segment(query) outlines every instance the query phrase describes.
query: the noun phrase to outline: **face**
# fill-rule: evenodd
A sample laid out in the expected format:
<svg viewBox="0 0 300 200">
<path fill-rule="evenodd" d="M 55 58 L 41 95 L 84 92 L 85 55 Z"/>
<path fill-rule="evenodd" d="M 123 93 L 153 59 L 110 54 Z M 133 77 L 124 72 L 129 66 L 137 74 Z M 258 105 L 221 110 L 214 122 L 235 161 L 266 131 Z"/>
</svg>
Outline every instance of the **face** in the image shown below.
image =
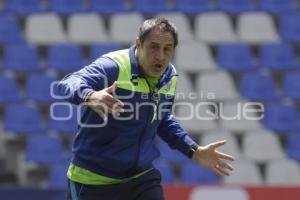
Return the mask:
<svg viewBox="0 0 300 200">
<path fill-rule="evenodd" d="M 174 39 L 171 32 L 165 32 L 160 30 L 154 29 L 147 36 L 142 44 L 138 37 L 136 40 L 137 57 L 139 64 L 144 75 L 152 77 L 160 77 L 165 71 L 167 67 L 173 56 L 175 48 L 174 43 Z"/>
</svg>

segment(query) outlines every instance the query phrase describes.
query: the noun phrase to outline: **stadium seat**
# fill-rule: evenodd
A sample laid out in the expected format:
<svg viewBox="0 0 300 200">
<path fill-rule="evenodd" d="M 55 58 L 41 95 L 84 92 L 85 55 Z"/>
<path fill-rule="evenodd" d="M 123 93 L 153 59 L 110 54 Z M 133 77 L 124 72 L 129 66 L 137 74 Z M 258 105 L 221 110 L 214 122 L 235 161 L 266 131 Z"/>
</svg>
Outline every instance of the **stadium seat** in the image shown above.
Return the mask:
<svg viewBox="0 0 300 200">
<path fill-rule="evenodd" d="M 260 48 L 260 64 L 264 67 L 271 69 L 278 70 L 283 70 L 300 69 L 300 63 L 295 54 L 293 48 L 290 44 L 286 43 L 264 43 Z"/>
<path fill-rule="evenodd" d="M 299 83 L 300 77 L 300 71 L 296 72 L 291 71 L 291 72 L 285 74 L 283 81 L 283 95 L 286 97 L 288 97 L 298 101 L 300 101 L 300 92 L 299 94 L 300 88 L 300 81 Z"/>
<path fill-rule="evenodd" d="M 71 4 L 69 1 L 63 0 L 51 0 L 49 1 L 48 2 L 48 8 L 49 10 L 59 14 L 62 15 L 67 15 L 75 13 L 79 13 L 82 12 L 87 11 L 87 8 L 84 0 L 72 0 Z"/>
<path fill-rule="evenodd" d="M 129 11 L 129 10 L 126 5 L 126 0 L 91 0 L 90 2 L 91 10 L 98 13 L 103 14 L 114 14 Z"/>
<path fill-rule="evenodd" d="M 299 131 L 295 131 L 288 134 L 287 139 L 286 149 L 288 157 L 295 160 L 300 161 L 300 153 L 299 149 L 300 143 L 300 133 Z"/>
<path fill-rule="evenodd" d="M 218 71 L 214 73 L 201 74 L 198 78 L 196 82 L 197 92 L 203 96 L 202 100 L 209 99 L 211 100 L 209 101 L 219 101 L 234 100 L 238 98 L 239 98 L 239 96 L 237 92 L 232 78 L 230 74 L 224 71 Z"/>
<path fill-rule="evenodd" d="M 200 140 L 200 144 L 204 146 L 217 141 L 226 140 L 226 145 L 223 146 L 217 149 L 220 150 L 220 151 L 233 156 L 236 158 L 234 159 L 240 159 L 240 153 L 241 151 L 238 144 L 237 140 L 234 135 L 230 132 L 218 131 L 213 131 L 211 132 L 204 132 L 206 133 L 202 135 Z"/>
<path fill-rule="evenodd" d="M 20 95 L 20 91 L 16 80 L 15 78 L 1 75 L 0 78 L 0 104 L 5 104 L 19 101 L 21 99 Z"/>
<path fill-rule="evenodd" d="M 157 146 L 160 152 L 160 158 L 165 161 L 179 164 L 188 160 L 187 157 L 177 150 L 173 149 L 171 149 L 167 143 L 161 140 L 158 140 L 157 142 Z"/>
<path fill-rule="evenodd" d="M 131 13 L 127 14 L 117 14 L 113 15 L 110 19 L 110 39 L 114 42 L 122 44 L 126 44 L 126 45 L 134 43 L 138 33 L 139 29 L 143 22 L 143 17 L 141 14 L 137 13 Z M 128 25 L 128 22 L 132 22 L 130 23 Z"/>
<path fill-rule="evenodd" d="M 266 183 L 267 185 L 278 186 L 282 187 L 283 186 L 299 186 L 300 184 L 300 169 L 299 165 L 296 161 L 292 160 L 284 159 L 274 161 L 268 163 L 266 167 Z"/>
<path fill-rule="evenodd" d="M 0 44 L 5 44 L 3 45 L 9 44 L 24 43 L 24 39 L 22 35 L 22 31 L 20 26 L 15 16 L 13 15 L 1 15 L 0 18 Z"/>
<path fill-rule="evenodd" d="M 168 0 L 133 0 L 133 9 L 138 12 L 144 14 L 155 14 L 163 12 L 167 12 L 172 10 L 169 4 Z"/>
<path fill-rule="evenodd" d="M 69 161 L 60 161 L 62 162 L 57 162 L 49 166 L 49 172 L 48 187 L 54 189 L 65 189 L 65 188 L 67 184 L 67 178 L 66 174 L 67 174 L 68 167 L 70 163 Z"/>
<path fill-rule="evenodd" d="M 217 58 L 218 65 L 222 68 L 226 70 L 239 71 L 255 69 L 256 68 L 253 55 L 251 48 L 251 47 L 246 44 L 240 43 L 222 43 L 218 46 L 217 51 Z"/>
<path fill-rule="evenodd" d="M 48 68 L 56 70 L 62 72 L 68 72 L 75 71 L 81 68 L 85 65 L 83 53 L 80 47 L 80 46 L 73 44 L 59 44 L 57 45 L 50 45 L 48 48 L 47 54 Z"/>
<path fill-rule="evenodd" d="M 176 92 L 176 100 L 190 101 L 191 100 L 191 96 L 189 95 L 195 95 L 196 93 L 193 87 L 193 85 L 190 78 L 189 78 L 188 74 L 187 74 L 183 72 L 177 71 L 178 76 L 179 75 L 177 79 Z"/>
<path fill-rule="evenodd" d="M 9 45 L 4 48 L 4 52 L 3 65 L 4 69 L 9 70 L 11 70 L 15 72 L 31 72 L 38 71 L 42 69 L 42 66 L 40 62 L 39 57 L 38 49 L 34 46 L 29 45 L 25 44 L 15 44 L 13 45 Z"/>
<path fill-rule="evenodd" d="M 224 103 L 219 106 L 219 112 L 221 116 L 219 120 L 220 125 L 223 130 L 231 131 L 237 133 L 244 133 L 242 132 L 253 130 L 257 130 L 261 128 L 260 120 L 263 116 L 263 110 L 262 113 L 259 113 L 253 112 L 258 110 L 257 106 L 259 102 L 247 102 L 243 101 L 233 102 L 233 101 L 228 103 Z M 264 108 L 262 104 L 260 108 L 260 110 Z"/>
<path fill-rule="evenodd" d="M 218 177 L 211 171 L 189 160 L 182 165 L 181 174 L 180 173 L 181 178 L 181 182 L 184 184 L 218 184 L 220 181 Z"/>
<path fill-rule="evenodd" d="M 246 160 L 238 160 L 234 162 L 234 169 L 231 173 L 230 176 L 225 176 L 222 182 L 223 184 L 230 185 L 259 185 L 263 183 L 262 176 L 260 173 L 258 166 L 253 162 Z"/>
<path fill-rule="evenodd" d="M 190 25 L 189 20 L 184 14 L 180 13 L 163 13 L 165 14 L 161 14 L 154 16 L 157 17 L 163 17 L 169 20 L 170 22 L 175 23 L 176 23 L 176 26 L 178 34 L 179 43 L 183 42 L 192 41 L 194 40 L 194 36 Z"/>
<path fill-rule="evenodd" d="M 44 11 L 46 9 L 44 9 L 42 4 L 42 0 L 6 0 L 5 3 L 5 8 L 7 11 L 22 15 L 26 15 L 38 12 Z"/>
<path fill-rule="evenodd" d="M 172 169 L 169 163 L 163 160 L 159 159 L 160 160 L 155 160 L 154 163 L 154 167 L 160 171 L 162 178 L 162 183 L 165 184 L 171 184 L 175 182 L 175 177 L 173 173 Z"/>
<path fill-rule="evenodd" d="M 25 85 L 25 92 L 27 99 L 33 100 L 37 102 L 46 103 L 54 101 L 54 99 L 51 95 L 50 88 L 51 90 L 51 84 L 58 79 L 55 78 L 55 77 L 44 74 L 31 74 L 27 79 Z"/>
<path fill-rule="evenodd" d="M 56 104 L 52 104 L 50 108 L 50 111 L 48 123 L 49 129 L 55 131 L 62 133 L 73 134 L 77 131 L 77 108 L 74 106 L 70 104 L 66 103 L 60 103 Z"/>
<path fill-rule="evenodd" d="M 218 129 L 218 125 L 212 114 L 207 114 L 210 113 L 210 108 L 206 105 L 196 106 L 196 103 L 188 102 L 184 102 L 182 103 L 177 103 L 176 106 L 176 112 L 175 116 L 177 120 L 182 126 L 182 127 L 190 133 L 194 134 L 195 135 L 199 135 L 204 131 L 212 131 Z M 196 109 L 197 106 L 197 111 Z"/>
<path fill-rule="evenodd" d="M 281 15 L 279 19 L 279 23 L 278 30 L 283 40 L 288 41 L 295 42 L 299 42 L 300 40 L 300 14 L 296 12 L 297 13 L 290 13 Z"/>
<path fill-rule="evenodd" d="M 102 55 L 109 52 L 122 49 L 120 45 L 116 43 L 101 43 L 97 44 L 94 44 L 90 46 L 89 57 L 91 62 L 95 60 L 101 56 Z"/>
<path fill-rule="evenodd" d="M 214 10 L 213 0 L 198 0 L 197 1 L 191 0 L 183 0 L 185 1 L 180 0 L 176 0 L 175 6 L 175 10 L 183 13 L 187 15 L 193 15 Z"/>
<path fill-rule="evenodd" d="M 88 13 L 84 14 L 80 13 L 82 14 L 74 14 L 70 16 L 69 17 L 67 21 L 67 33 L 69 41 L 83 45 L 90 45 L 94 43 L 108 42 L 108 37 L 105 26 L 104 21 L 104 19 L 99 15 L 95 13 Z"/>
<path fill-rule="evenodd" d="M 233 25 L 228 15 L 227 15 L 223 13 L 219 13 L 215 12 L 217 13 L 207 13 L 201 14 L 196 16 L 195 21 L 195 34 L 196 38 L 202 41 L 210 43 L 215 44 L 222 42 L 231 42 L 236 41 L 236 36 L 233 27 Z"/>
<path fill-rule="evenodd" d="M 45 130 L 44 129 L 39 111 L 35 107 L 31 107 L 26 105 L 18 104 L 11 104 L 6 107 L 4 113 L 4 130 L 7 132 L 18 134 L 20 133 L 25 134 L 37 133 L 41 133 Z"/>
<path fill-rule="evenodd" d="M 294 12 L 292 11 L 296 10 L 296 5 L 294 0 L 283 0 L 285 1 L 279 0 L 258 0 L 257 3 L 257 9 L 265 12 L 269 12 L 273 14 L 280 14 L 290 12 Z"/>
<path fill-rule="evenodd" d="M 294 106 L 278 103 L 272 103 L 265 106 L 265 111 L 264 115 L 263 124 L 266 128 L 282 133 L 283 132 L 284 133 L 295 130 L 297 128 L 298 124 L 298 117 L 297 110 Z"/>
<path fill-rule="evenodd" d="M 239 84 L 240 90 L 240 94 L 244 97 L 250 100 L 255 101 L 270 101 L 278 99 L 279 95 L 276 89 L 275 83 L 272 77 L 273 76 L 261 74 L 254 72 L 250 73 L 247 73 L 241 76 L 240 82 Z"/>
<path fill-rule="evenodd" d="M 195 42 L 188 42 L 180 43 L 175 53 L 175 57 L 174 62 L 176 66 L 176 68 L 181 70 L 182 71 L 186 72 L 195 73 L 205 71 L 216 70 L 217 68 L 216 63 L 215 63 L 211 52 L 208 46 L 204 43 L 202 43 L 194 41 Z"/>
<path fill-rule="evenodd" d="M 243 13 L 248 11 L 252 11 L 254 10 L 253 1 L 249 0 L 217 0 L 218 9 L 223 12 L 226 12 L 232 14 L 238 14 Z"/>
<path fill-rule="evenodd" d="M 49 163 L 54 163 L 63 160 L 64 156 L 63 147 L 62 142 L 61 142 L 59 137 L 47 135 L 32 135 L 28 137 L 27 142 L 25 153 L 25 157 L 26 161 L 28 161 L 42 164 Z"/>
<path fill-rule="evenodd" d="M 240 41 L 247 42 L 251 44 L 258 44 L 264 42 L 274 42 L 279 41 L 279 37 L 277 33 L 276 27 L 270 15 L 267 14 L 262 12 L 255 12 L 253 13 L 244 13 L 240 15 L 239 16 L 237 20 L 237 34 Z"/>
<path fill-rule="evenodd" d="M 48 45 L 54 43 L 61 43 L 66 42 L 67 38 L 63 27 L 63 24 L 58 14 L 53 13 L 49 13 L 47 14 L 32 14 L 27 17 L 25 23 L 25 35 L 27 39 L 27 41 L 37 45 Z"/>
<path fill-rule="evenodd" d="M 248 134 L 244 135 L 243 140 L 243 155 L 247 160 L 254 161 L 260 163 L 265 163 L 272 160 L 281 159 L 285 157 L 285 155 L 280 143 L 278 136 L 276 134 L 272 134 L 267 132 L 263 132 L 263 134 Z"/>
</svg>

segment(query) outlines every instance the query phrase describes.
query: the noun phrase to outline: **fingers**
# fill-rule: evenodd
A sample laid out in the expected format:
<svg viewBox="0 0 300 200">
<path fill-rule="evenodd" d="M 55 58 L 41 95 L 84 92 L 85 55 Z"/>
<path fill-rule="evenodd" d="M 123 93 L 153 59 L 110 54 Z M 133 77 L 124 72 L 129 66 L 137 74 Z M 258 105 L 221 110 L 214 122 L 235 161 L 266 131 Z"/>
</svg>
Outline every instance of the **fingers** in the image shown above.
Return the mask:
<svg viewBox="0 0 300 200">
<path fill-rule="evenodd" d="M 232 165 L 229 164 L 221 160 L 217 162 L 219 163 L 217 165 L 216 163 L 213 167 L 213 171 L 219 175 L 222 176 L 228 176 L 230 175 L 229 172 L 230 171 L 234 170 L 233 169 Z"/>
<path fill-rule="evenodd" d="M 213 143 L 211 143 L 210 146 L 215 149 L 219 147 L 224 145 L 226 142 L 226 140 L 222 140 L 224 141 L 220 141 Z"/>
<path fill-rule="evenodd" d="M 219 158 L 231 161 L 234 161 L 235 158 L 233 156 L 217 151 L 216 150 L 217 155 Z"/>
</svg>

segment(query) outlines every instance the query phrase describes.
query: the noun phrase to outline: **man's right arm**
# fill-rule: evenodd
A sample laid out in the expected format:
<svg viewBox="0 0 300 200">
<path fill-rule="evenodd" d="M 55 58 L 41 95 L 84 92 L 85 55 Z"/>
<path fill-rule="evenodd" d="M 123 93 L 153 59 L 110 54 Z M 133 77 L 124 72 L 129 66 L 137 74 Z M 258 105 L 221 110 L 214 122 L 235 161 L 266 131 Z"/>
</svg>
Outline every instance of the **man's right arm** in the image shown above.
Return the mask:
<svg viewBox="0 0 300 200">
<path fill-rule="evenodd" d="M 69 102 L 77 105 L 85 101 L 88 95 L 89 95 L 94 91 L 98 91 L 108 87 L 114 83 L 117 79 L 118 73 L 118 66 L 114 61 L 109 58 L 101 57 L 91 64 L 85 67 L 80 70 L 70 74 L 63 78 L 58 84 L 58 89 L 59 93 L 65 100 Z"/>
</svg>

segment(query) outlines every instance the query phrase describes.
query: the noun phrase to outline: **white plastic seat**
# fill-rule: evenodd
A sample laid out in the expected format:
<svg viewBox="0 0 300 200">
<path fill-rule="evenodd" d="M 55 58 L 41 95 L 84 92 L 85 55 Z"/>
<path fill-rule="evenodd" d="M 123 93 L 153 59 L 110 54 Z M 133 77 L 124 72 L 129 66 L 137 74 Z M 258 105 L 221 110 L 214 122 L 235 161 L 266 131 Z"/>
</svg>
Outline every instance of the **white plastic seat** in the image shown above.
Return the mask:
<svg viewBox="0 0 300 200">
<path fill-rule="evenodd" d="M 196 81 L 197 92 L 204 98 L 211 101 L 235 100 L 239 97 L 237 92 L 232 78 L 228 72 L 222 71 L 217 71 L 213 73 L 204 73 L 199 76 Z"/>
<path fill-rule="evenodd" d="M 190 196 L 189 200 L 202 200 L 200 199 L 209 200 L 218 200 L 222 199 L 231 200 L 250 200 L 250 198 L 247 191 L 244 189 L 240 187 L 232 187 L 228 188 L 222 187 L 200 186 L 199 187 L 195 187 L 192 191 L 192 193 Z"/>
<path fill-rule="evenodd" d="M 57 14 L 51 13 L 47 13 L 49 14 L 32 14 L 27 17 L 25 23 L 25 33 L 27 40 L 28 41 L 34 44 L 41 45 L 46 45 L 54 43 L 61 43 L 66 42 L 67 39 L 64 31 L 63 24 L 60 18 Z"/>
<path fill-rule="evenodd" d="M 188 42 L 180 43 L 177 48 L 174 62 L 175 62 L 177 67 L 182 70 L 194 73 L 195 72 L 200 72 L 206 70 L 215 70 L 217 69 L 216 64 L 213 59 L 212 55 L 209 48 L 205 43 L 201 43 L 196 41 L 192 42 Z"/>
<path fill-rule="evenodd" d="M 111 17 L 110 22 L 110 32 L 111 40 L 114 42 L 126 44 L 130 44 L 134 43 L 137 36 L 138 36 L 139 28 L 142 24 L 143 22 L 143 18 L 141 14 L 137 13 L 131 13 L 127 14 L 116 14 Z"/>
<path fill-rule="evenodd" d="M 171 22 L 174 23 L 177 29 L 178 34 L 179 42 L 193 41 L 194 40 L 194 36 L 188 19 L 184 14 L 180 13 L 168 13 L 164 14 L 160 14 L 155 17 L 163 17 L 167 19 Z"/>
<path fill-rule="evenodd" d="M 234 162 L 233 167 L 234 165 L 234 169 L 231 173 L 230 176 L 227 176 L 223 178 L 223 182 L 224 184 L 233 185 L 259 185 L 263 183 L 262 177 L 259 170 L 258 166 L 254 163 L 246 160 L 238 160 Z"/>
<path fill-rule="evenodd" d="M 178 71 L 176 72 L 180 75 L 177 77 L 176 94 L 176 100 L 179 101 L 191 101 L 193 97 L 193 95 L 196 96 L 196 93 L 192 84 L 191 80 L 187 74 L 183 72 Z"/>
<path fill-rule="evenodd" d="M 176 106 L 176 114 L 175 116 L 178 121 L 182 126 L 184 129 L 197 135 L 201 134 L 201 132 L 206 131 L 210 131 L 215 130 L 218 128 L 215 119 L 208 120 L 212 117 L 205 111 L 209 110 L 210 109 L 206 106 L 200 106 L 196 111 L 196 108 L 195 103 L 189 102 L 183 102 L 181 103 L 177 103 Z M 197 112 L 198 114 L 195 113 Z"/>
<path fill-rule="evenodd" d="M 274 42 L 279 40 L 279 37 L 276 31 L 276 28 L 271 16 L 265 13 L 244 13 L 239 16 L 237 23 L 237 34 L 240 40 L 244 42 L 247 42 L 255 44 L 265 42 Z"/>
<path fill-rule="evenodd" d="M 200 141 L 201 145 L 206 145 L 215 142 L 223 140 L 225 140 L 227 141 L 225 145 L 217 149 L 219 150 L 230 155 L 232 155 L 236 158 L 234 159 L 239 159 L 241 150 L 240 149 L 237 141 L 235 137 L 232 133 L 219 131 L 214 131 L 210 132 L 205 132 L 204 136 L 203 134 Z"/>
<path fill-rule="evenodd" d="M 295 161 L 293 160 L 284 159 L 280 160 L 275 160 L 268 163 L 266 167 L 266 184 L 273 185 L 281 185 L 279 186 L 288 185 L 300 185 L 300 169 L 299 164 Z"/>
<path fill-rule="evenodd" d="M 280 144 L 279 139 L 276 135 L 277 134 L 250 134 L 248 135 L 244 135 L 243 142 L 244 140 L 243 145 L 244 155 L 247 159 L 258 162 L 267 162 L 272 160 L 279 159 L 283 158 L 285 156 L 282 148 Z"/>
<path fill-rule="evenodd" d="M 235 132 L 242 132 L 252 130 L 257 130 L 261 128 L 260 119 L 262 118 L 258 118 L 258 117 L 257 113 L 249 112 L 249 109 L 255 109 L 255 107 L 251 106 L 251 102 L 233 101 L 234 102 L 226 103 L 222 103 L 220 107 L 220 124 L 222 128 L 222 129 Z"/>
<path fill-rule="evenodd" d="M 197 16 L 196 15 L 195 24 L 195 34 L 198 39 L 209 43 L 231 42 L 236 41 L 236 36 L 234 32 L 233 26 L 229 16 L 224 13 L 207 13 L 205 14 L 201 14 Z"/>
<path fill-rule="evenodd" d="M 67 27 L 68 37 L 70 41 L 78 44 L 82 44 L 89 45 L 95 43 L 108 42 L 108 37 L 106 31 L 105 24 L 104 26 L 104 21 L 100 15 L 93 13 L 89 13 L 91 14 L 74 14 L 69 17 L 67 21 Z"/>
</svg>

